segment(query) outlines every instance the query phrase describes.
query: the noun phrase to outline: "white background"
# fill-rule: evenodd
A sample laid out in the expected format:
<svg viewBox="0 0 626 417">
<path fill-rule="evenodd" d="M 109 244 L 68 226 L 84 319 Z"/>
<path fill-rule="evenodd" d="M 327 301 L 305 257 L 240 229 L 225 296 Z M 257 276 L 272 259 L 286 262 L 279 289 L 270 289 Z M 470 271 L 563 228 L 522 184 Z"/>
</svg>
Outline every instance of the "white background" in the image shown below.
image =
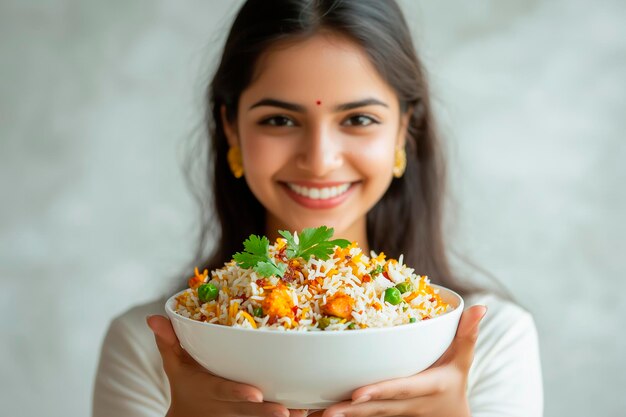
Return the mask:
<svg viewBox="0 0 626 417">
<path fill-rule="evenodd" d="M 109 320 L 132 305 L 155 298 L 179 284 L 181 270 L 190 259 L 197 215 L 181 171 L 186 147 L 200 122 L 203 89 L 238 1 L 202 1 L 41 1 L 1 0 L 0 5 L 0 321 L 0 401 L 3 415 L 88 416 L 92 386 L 100 345 Z M 404 1 L 403 5 L 431 79 L 439 119 L 448 145 L 454 206 L 449 225 L 452 247 L 495 275 L 535 317 L 541 340 L 547 416 L 619 416 L 626 410 L 625 315 L 626 153 L 626 2 L 566 0 Z"/>
</svg>

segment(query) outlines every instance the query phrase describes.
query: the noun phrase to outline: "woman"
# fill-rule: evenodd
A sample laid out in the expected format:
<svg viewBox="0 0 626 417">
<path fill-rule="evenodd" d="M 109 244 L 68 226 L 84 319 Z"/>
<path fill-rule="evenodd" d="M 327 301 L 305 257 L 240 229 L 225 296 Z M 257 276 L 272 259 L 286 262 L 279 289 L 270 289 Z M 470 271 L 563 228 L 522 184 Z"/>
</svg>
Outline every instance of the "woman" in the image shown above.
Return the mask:
<svg viewBox="0 0 626 417">
<path fill-rule="evenodd" d="M 448 264 L 442 231 L 444 169 L 424 75 L 400 9 L 393 1 L 299 0 L 268 1 L 250 0 L 244 4 L 233 23 L 220 63 L 207 94 L 207 128 L 212 145 L 209 174 L 213 182 L 213 212 L 217 214 L 217 246 L 208 260 L 202 257 L 211 219 L 205 214 L 199 252 L 200 269 L 221 267 L 241 246 L 241 242 L 253 232 L 276 239 L 278 230 L 295 230 L 322 225 L 334 227 L 336 236 L 358 242 L 365 252 L 376 250 L 397 258 L 402 252 L 406 263 L 435 282 L 460 292 L 470 305 L 481 304 L 464 311 L 453 345 L 435 365 L 418 375 L 358 388 L 350 400 L 315 413 L 326 416 L 539 416 L 542 411 L 541 377 L 535 328 L 530 315 L 508 301 L 479 292 L 456 279 Z M 262 394 L 257 388 L 209 375 L 181 349 L 168 320 L 160 315 L 147 318 L 155 340 L 144 323 L 145 316 L 162 312 L 162 302 L 135 308 L 113 321 L 104 345 L 94 395 L 94 415 L 175 416 L 277 416 L 304 415 L 307 410 L 288 410 L 280 404 L 263 402 Z M 477 334 L 487 307 L 490 311 Z"/>
</svg>

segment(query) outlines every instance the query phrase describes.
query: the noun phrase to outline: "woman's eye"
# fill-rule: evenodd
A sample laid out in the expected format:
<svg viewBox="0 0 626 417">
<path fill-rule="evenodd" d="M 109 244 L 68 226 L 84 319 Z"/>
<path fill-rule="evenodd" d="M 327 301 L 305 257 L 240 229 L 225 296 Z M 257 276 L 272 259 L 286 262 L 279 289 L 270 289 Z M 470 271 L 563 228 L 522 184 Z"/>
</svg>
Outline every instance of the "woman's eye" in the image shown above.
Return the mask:
<svg viewBox="0 0 626 417">
<path fill-rule="evenodd" d="M 295 122 L 291 119 L 289 117 L 283 116 L 273 116 L 262 120 L 260 123 L 262 125 L 276 126 L 283 127 L 291 127 L 295 126 Z"/>
<path fill-rule="evenodd" d="M 363 115 L 356 115 L 348 118 L 344 123 L 344 125 L 351 126 L 368 126 L 372 124 L 378 124 L 379 122 L 375 119 L 369 116 Z"/>
</svg>

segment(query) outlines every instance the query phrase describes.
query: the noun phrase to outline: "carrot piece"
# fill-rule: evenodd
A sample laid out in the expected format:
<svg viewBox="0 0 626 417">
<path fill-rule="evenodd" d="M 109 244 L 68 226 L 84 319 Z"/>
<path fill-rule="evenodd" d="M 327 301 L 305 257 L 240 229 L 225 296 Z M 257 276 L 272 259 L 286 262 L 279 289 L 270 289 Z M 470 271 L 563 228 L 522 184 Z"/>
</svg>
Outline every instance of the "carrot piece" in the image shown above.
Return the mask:
<svg viewBox="0 0 626 417">
<path fill-rule="evenodd" d="M 408 303 L 409 303 L 415 298 L 419 295 L 419 292 L 415 291 L 416 292 L 413 292 L 404 298 L 404 301 Z"/>
<path fill-rule="evenodd" d="M 257 327 L 256 323 L 253 318 L 250 314 L 244 311 L 241 311 L 242 316 L 252 325 L 252 327 L 256 329 Z"/>
</svg>

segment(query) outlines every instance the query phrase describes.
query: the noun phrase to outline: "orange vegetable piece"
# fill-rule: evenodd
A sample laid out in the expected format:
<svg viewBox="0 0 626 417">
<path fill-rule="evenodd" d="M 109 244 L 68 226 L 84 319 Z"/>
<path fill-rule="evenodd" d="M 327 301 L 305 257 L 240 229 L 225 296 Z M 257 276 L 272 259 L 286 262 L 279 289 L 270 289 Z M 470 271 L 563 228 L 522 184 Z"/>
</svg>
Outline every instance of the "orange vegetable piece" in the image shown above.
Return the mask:
<svg viewBox="0 0 626 417">
<path fill-rule="evenodd" d="M 294 315 L 292 308 L 294 307 L 293 300 L 286 287 L 280 284 L 265 297 L 262 303 L 262 307 L 264 314 L 279 317 L 289 317 L 293 319 Z"/>
<path fill-rule="evenodd" d="M 202 274 L 200 274 L 197 268 L 197 267 L 194 269 L 195 275 L 191 277 L 188 281 L 188 284 L 190 288 L 194 289 L 198 287 L 204 283 L 208 275 L 208 270 L 205 269 Z"/>
<path fill-rule="evenodd" d="M 332 296 L 328 298 L 326 304 L 322 306 L 322 312 L 328 315 L 343 318 L 349 318 L 353 310 L 355 303 L 353 298 L 343 293 L 337 293 Z"/>
<path fill-rule="evenodd" d="M 419 293 L 417 292 L 413 292 L 404 298 L 404 301 L 408 303 L 409 303 L 419 295 Z"/>
</svg>

